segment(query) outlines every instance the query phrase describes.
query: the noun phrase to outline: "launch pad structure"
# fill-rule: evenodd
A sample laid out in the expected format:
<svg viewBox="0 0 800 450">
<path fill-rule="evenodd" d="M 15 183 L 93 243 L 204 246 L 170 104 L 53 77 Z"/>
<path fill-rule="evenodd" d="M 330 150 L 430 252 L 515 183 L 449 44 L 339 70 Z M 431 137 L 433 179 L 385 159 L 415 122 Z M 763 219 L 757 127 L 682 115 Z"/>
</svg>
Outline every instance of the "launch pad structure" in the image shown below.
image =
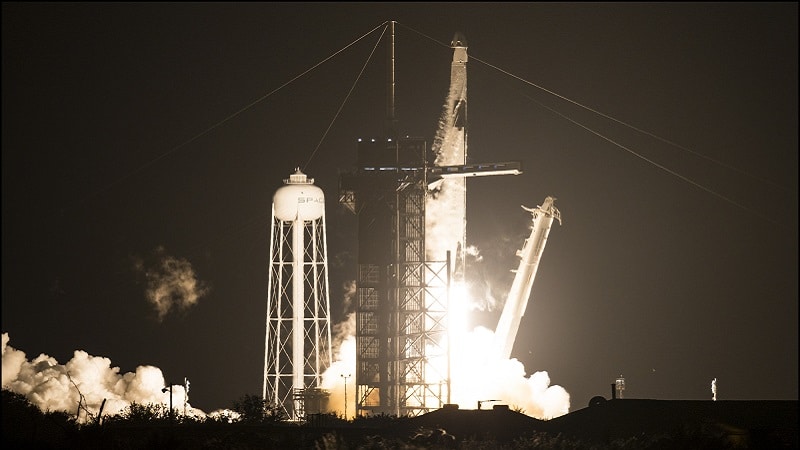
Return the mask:
<svg viewBox="0 0 800 450">
<path fill-rule="evenodd" d="M 356 344 L 355 393 L 356 415 L 385 414 L 400 416 L 417 416 L 442 407 L 450 401 L 450 371 L 448 329 L 449 294 L 452 280 L 463 276 L 466 229 L 466 176 L 521 174 L 521 163 L 511 162 L 467 165 L 466 156 L 466 42 L 458 33 L 452 42 L 454 53 L 451 69 L 451 85 L 444 112 L 445 119 L 436 141 L 437 149 L 430 149 L 423 138 L 398 137 L 394 112 L 394 25 L 392 21 L 388 49 L 389 72 L 387 90 L 387 137 L 358 141 L 356 169 L 340 175 L 339 201 L 358 217 L 358 264 L 356 286 Z M 455 238 L 445 246 L 445 251 L 432 252 L 426 243 L 427 207 L 433 193 L 447 188 L 456 198 L 456 209 L 452 211 L 449 232 Z"/>
<path fill-rule="evenodd" d="M 358 142 L 358 169 L 340 177 L 340 202 L 358 215 L 358 270 L 356 284 L 356 415 L 368 414 L 417 415 L 441 407 L 446 401 L 448 390 L 446 348 L 449 272 L 449 260 L 430 261 L 425 258 L 425 205 L 428 192 L 426 171 L 430 161 L 425 141 L 420 139 L 388 139 Z"/>
</svg>

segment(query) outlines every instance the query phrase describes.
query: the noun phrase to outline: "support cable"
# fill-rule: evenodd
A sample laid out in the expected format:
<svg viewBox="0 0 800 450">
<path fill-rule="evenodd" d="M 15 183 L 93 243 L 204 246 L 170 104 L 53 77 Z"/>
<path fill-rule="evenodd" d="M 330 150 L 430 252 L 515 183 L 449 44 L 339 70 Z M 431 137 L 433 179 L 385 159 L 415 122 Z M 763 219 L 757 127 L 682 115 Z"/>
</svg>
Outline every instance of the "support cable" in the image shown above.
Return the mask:
<svg viewBox="0 0 800 450">
<path fill-rule="evenodd" d="M 336 113 L 332 119 L 306 163 L 302 167 L 303 172 L 306 172 L 306 169 L 317 152 L 328 133 L 341 112 L 346 103 L 362 76 L 365 70 L 372 58 L 386 31 L 386 26 L 384 29 L 375 44 L 375 45 L 370 53 L 348 92 Z"/>
<path fill-rule="evenodd" d="M 573 100 L 546 88 L 507 71 L 477 57 L 470 53 L 470 59 L 485 65 L 490 68 L 574 105 L 633 130 L 723 167 L 727 169 L 787 192 L 791 190 L 772 181 L 757 176 L 713 158 L 705 155 L 674 142 L 656 135 Z M 603 136 L 550 108 L 544 107 L 549 110 L 599 136 L 654 165 L 659 168 L 688 182 L 722 199 L 748 211 L 753 211 L 682 176 L 662 166 Z M 405 28 L 446 48 L 450 48 L 450 45 L 429 36 L 423 33 L 401 24 Z M 760 218 L 764 216 L 759 214 Z"/>
<path fill-rule="evenodd" d="M 534 102 L 564 119 L 576 125 L 637 157 L 658 168 L 710 194 L 750 213 L 756 215 L 773 224 L 780 227 L 785 227 L 784 225 L 773 220 L 768 216 L 764 215 L 737 202 L 680 174 L 642 155 L 620 143 L 580 123 L 528 96 L 524 94 L 520 94 L 524 97 Z"/>
<path fill-rule="evenodd" d="M 520 81 L 588 111 L 655 139 L 723 167 L 761 182 L 788 192 L 788 188 L 761 177 L 757 176 L 713 158 L 692 150 L 686 147 L 637 127 L 628 123 L 610 116 L 552 91 L 520 77 L 510 73 L 500 68 L 471 55 L 472 59 L 482 63 L 491 68 Z"/>
<path fill-rule="evenodd" d="M 341 53 L 357 43 L 381 27 L 386 25 L 387 22 L 383 22 L 345 46 L 292 78 L 286 82 L 248 104 L 201 132 L 180 144 L 175 146 L 128 173 L 83 198 L 80 203 L 84 202 L 93 197 L 105 191 L 138 173 L 209 133 L 224 124 L 281 90 L 290 84 L 301 78 Z"/>
</svg>

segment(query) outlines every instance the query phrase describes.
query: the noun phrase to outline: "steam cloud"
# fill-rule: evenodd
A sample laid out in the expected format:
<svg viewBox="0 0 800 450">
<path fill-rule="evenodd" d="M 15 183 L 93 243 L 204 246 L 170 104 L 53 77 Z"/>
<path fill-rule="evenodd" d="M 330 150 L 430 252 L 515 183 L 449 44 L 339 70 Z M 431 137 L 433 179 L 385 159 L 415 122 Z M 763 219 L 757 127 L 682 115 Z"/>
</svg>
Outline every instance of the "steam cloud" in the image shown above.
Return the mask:
<svg viewBox="0 0 800 450">
<path fill-rule="evenodd" d="M 443 260 L 447 251 L 455 251 L 465 235 L 465 194 L 466 186 L 465 179 L 455 178 L 441 181 L 437 189 L 428 198 L 426 204 L 426 260 Z M 445 102 L 432 148 L 432 152 L 436 155 L 435 164 L 440 166 L 464 164 L 466 152 L 464 137 L 463 133 L 455 127 L 455 105 L 463 93 L 456 90 L 452 85 Z"/>
<path fill-rule="evenodd" d="M 452 401 L 464 408 L 476 407 L 479 400 L 494 399 L 519 409 L 526 414 L 539 419 L 550 419 L 569 413 L 570 395 L 562 386 L 552 384 L 547 371 L 540 371 L 528 375 L 523 364 L 514 358 L 508 360 L 498 361 L 492 356 L 494 332 L 483 327 L 476 327 L 471 331 L 453 330 L 455 345 L 452 350 Z M 356 411 L 356 344 L 355 340 L 356 322 L 355 313 L 350 313 L 345 320 L 333 327 L 333 340 L 334 362 L 324 373 L 321 387 L 329 391 L 328 411 L 343 414 L 346 409 L 348 418 L 354 418 Z M 353 295 L 353 290 L 348 288 L 345 295 Z M 345 287 L 352 287 L 354 283 L 347 283 Z"/>
<path fill-rule="evenodd" d="M 144 274 L 147 283 L 145 295 L 148 301 L 154 309 L 160 322 L 172 311 L 185 311 L 198 303 L 199 299 L 208 292 L 208 288 L 198 280 L 191 265 L 187 260 L 167 255 L 163 247 L 158 247 L 155 252 L 157 260 L 152 267 L 148 267 L 143 260 L 136 258 L 134 262 L 135 269 Z"/>
<path fill-rule="evenodd" d="M 188 401 L 188 392 L 184 385 L 173 385 L 171 391 L 162 392 L 166 383 L 162 372 L 159 368 L 148 365 L 138 366 L 134 372 L 120 374 L 120 367 L 112 367 L 110 358 L 91 355 L 82 350 L 75 350 L 72 358 L 64 364 L 44 353 L 29 361 L 25 353 L 8 345 L 10 338 L 8 333 L 2 333 L 2 384 L 3 388 L 22 395 L 43 411 L 62 411 L 74 414 L 80 422 L 98 420 L 101 410 L 103 415 L 113 415 L 121 413 L 133 403 L 144 405 L 153 404 L 167 405 L 172 403 L 179 412 L 200 417 L 207 416 L 204 412 L 191 406 Z M 146 299 L 153 306 L 160 322 L 171 311 L 184 311 L 197 304 L 198 300 L 209 291 L 198 279 L 188 260 L 168 256 L 160 246 L 154 253 L 155 262 L 147 263 L 141 258 L 134 258 L 134 268 L 146 278 Z"/>
<path fill-rule="evenodd" d="M 333 327 L 333 364 L 322 374 L 322 388 L 329 391 L 328 408 L 329 412 L 340 412 L 342 416 L 346 410 L 348 418 L 352 419 L 355 415 L 356 409 L 356 394 L 355 385 L 356 363 L 356 349 L 355 334 L 356 326 L 355 313 L 349 313 L 346 320 Z M 343 407 L 347 401 L 347 408 Z M 345 390 L 347 395 L 345 399 Z"/>
<path fill-rule="evenodd" d="M 22 395 L 43 411 L 62 411 L 76 414 L 76 418 L 81 422 L 97 420 L 102 408 L 102 415 L 116 415 L 134 403 L 142 405 L 153 404 L 170 405 L 170 392 L 161 392 L 166 383 L 160 368 L 148 365 L 138 366 L 135 371 L 120 375 L 120 367 L 112 367 L 110 359 L 91 355 L 81 350 L 76 350 L 71 360 L 62 365 L 54 358 L 43 353 L 29 362 L 25 353 L 8 345 L 10 338 L 8 333 L 2 333 L 2 384 L 3 388 Z M 181 385 L 172 385 L 172 403 L 178 412 L 190 415 L 205 416 L 203 411 L 190 407 L 185 387 Z"/>
</svg>

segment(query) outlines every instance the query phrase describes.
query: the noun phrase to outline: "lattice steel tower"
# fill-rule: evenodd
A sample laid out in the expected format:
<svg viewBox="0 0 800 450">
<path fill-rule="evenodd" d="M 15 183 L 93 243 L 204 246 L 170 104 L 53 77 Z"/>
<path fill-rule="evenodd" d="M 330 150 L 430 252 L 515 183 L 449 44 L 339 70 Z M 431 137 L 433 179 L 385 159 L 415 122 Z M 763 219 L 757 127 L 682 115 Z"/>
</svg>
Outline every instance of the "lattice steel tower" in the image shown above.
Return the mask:
<svg viewBox="0 0 800 450">
<path fill-rule="evenodd" d="M 392 21 L 388 46 L 387 123 L 386 138 L 358 141 L 356 170 L 340 175 L 340 202 L 358 216 L 358 262 L 356 318 L 356 415 L 371 414 L 418 415 L 443 406 L 448 396 L 447 323 L 447 297 L 449 278 L 449 254 L 437 255 L 438 261 L 427 260 L 425 242 L 426 204 L 429 193 L 428 173 L 434 159 L 424 139 L 414 138 L 398 139 L 394 111 L 394 25 Z"/>
<path fill-rule="evenodd" d="M 304 420 L 307 414 L 325 412 L 328 393 L 321 388 L 323 372 L 332 364 L 330 312 L 324 192 L 298 169 L 273 196 L 270 242 L 270 260 L 266 326 L 263 398 L 271 404 L 282 408 L 288 418 L 294 421 Z"/>
<path fill-rule="evenodd" d="M 358 238 L 359 242 L 356 317 L 356 415 L 385 413 L 401 416 L 415 416 L 443 406 L 448 394 L 446 333 L 448 270 L 447 254 L 439 261 L 426 261 L 425 256 L 425 205 L 428 192 L 426 146 L 424 140 L 407 138 L 397 141 L 390 139 L 358 142 L 358 169 L 340 176 L 340 202 L 358 215 Z"/>
<path fill-rule="evenodd" d="M 394 109 L 394 23 L 390 23 L 388 54 L 387 117 L 387 138 L 359 140 L 357 147 L 357 165 L 353 171 L 340 175 L 340 202 L 358 216 L 358 259 L 356 321 L 356 415 L 379 413 L 414 416 L 439 408 L 450 401 L 451 376 L 448 349 L 448 316 L 450 281 L 463 279 L 466 223 L 466 177 L 522 173 L 519 162 L 466 164 L 466 80 L 467 48 L 463 35 L 457 34 L 452 43 L 451 84 L 433 149 L 428 149 L 424 138 L 398 138 Z M 442 213 L 442 205 L 431 202 L 432 196 L 449 197 L 447 215 L 438 214 L 435 220 L 431 220 L 433 206 Z M 445 229 L 450 238 L 441 241 L 432 237 Z"/>
</svg>

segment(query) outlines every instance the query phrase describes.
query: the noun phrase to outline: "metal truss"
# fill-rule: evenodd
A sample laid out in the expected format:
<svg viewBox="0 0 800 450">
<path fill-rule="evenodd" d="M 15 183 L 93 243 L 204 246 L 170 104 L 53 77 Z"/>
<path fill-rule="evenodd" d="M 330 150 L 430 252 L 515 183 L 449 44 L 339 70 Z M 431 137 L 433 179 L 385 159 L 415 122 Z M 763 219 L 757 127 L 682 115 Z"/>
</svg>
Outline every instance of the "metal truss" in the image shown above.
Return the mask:
<svg viewBox="0 0 800 450">
<path fill-rule="evenodd" d="M 312 220 L 281 221 L 275 217 L 273 212 L 271 231 L 269 278 L 267 309 L 263 398 L 273 405 L 282 408 L 287 417 L 295 421 L 304 420 L 306 414 L 322 412 L 323 402 L 319 398 L 324 395 L 320 388 L 324 371 L 332 364 L 330 309 L 327 258 L 327 247 L 324 214 L 320 219 Z M 303 301 L 301 310 L 296 311 L 293 302 L 293 284 L 296 280 L 295 264 L 302 264 Z M 302 327 L 302 358 L 299 365 L 293 350 L 298 342 L 292 339 L 296 323 Z M 294 250 L 293 235 L 295 227 L 302 227 L 302 249 L 299 253 Z"/>
</svg>

